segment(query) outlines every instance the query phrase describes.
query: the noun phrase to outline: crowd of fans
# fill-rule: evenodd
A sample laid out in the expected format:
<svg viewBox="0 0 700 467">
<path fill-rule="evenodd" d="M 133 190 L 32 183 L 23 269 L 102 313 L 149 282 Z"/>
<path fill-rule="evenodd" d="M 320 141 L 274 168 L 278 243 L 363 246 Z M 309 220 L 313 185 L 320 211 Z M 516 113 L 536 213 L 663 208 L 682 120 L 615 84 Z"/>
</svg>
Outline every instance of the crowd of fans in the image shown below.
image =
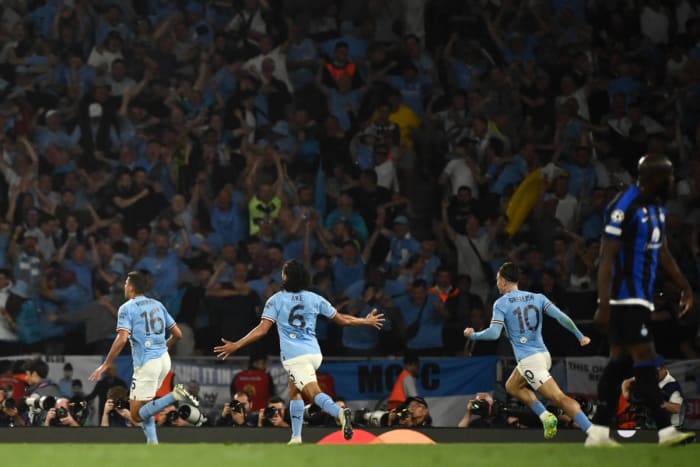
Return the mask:
<svg viewBox="0 0 700 467">
<path fill-rule="evenodd" d="M 670 247 L 696 291 L 700 285 L 699 226 L 700 218 L 700 5 L 697 1 L 519 0 L 456 2 L 429 0 L 272 0 L 214 1 L 4 0 L 0 6 L 0 213 L 0 355 L 41 350 L 47 353 L 104 353 L 112 342 L 125 273 L 134 268 L 150 273 L 153 296 L 162 300 L 187 334 L 176 355 L 208 354 L 219 337 L 238 339 L 257 323 L 263 302 L 280 288 L 280 269 L 285 259 L 301 259 L 312 272 L 314 289 L 345 313 L 365 314 L 377 306 L 389 317 L 385 329 L 334 328 L 321 321 L 316 331 L 327 355 L 399 355 L 407 349 L 421 355 L 478 355 L 505 352 L 500 344 L 465 343 L 462 329 L 488 327 L 494 272 L 505 259 L 522 265 L 521 288 L 543 292 L 579 321 L 590 320 L 595 309 L 596 265 L 605 205 L 622 187 L 634 182 L 637 158 L 648 152 L 665 152 L 675 162 L 677 183 L 667 218 Z M 697 311 L 677 320 L 677 289 L 660 278 L 655 333 L 659 352 L 669 357 L 696 357 Z M 535 172 L 544 178 L 529 189 L 532 206 L 512 202 L 513 193 Z M 555 356 L 576 351 L 553 335 L 546 337 Z M 260 345 L 272 355 L 278 339 L 272 336 Z"/>
</svg>

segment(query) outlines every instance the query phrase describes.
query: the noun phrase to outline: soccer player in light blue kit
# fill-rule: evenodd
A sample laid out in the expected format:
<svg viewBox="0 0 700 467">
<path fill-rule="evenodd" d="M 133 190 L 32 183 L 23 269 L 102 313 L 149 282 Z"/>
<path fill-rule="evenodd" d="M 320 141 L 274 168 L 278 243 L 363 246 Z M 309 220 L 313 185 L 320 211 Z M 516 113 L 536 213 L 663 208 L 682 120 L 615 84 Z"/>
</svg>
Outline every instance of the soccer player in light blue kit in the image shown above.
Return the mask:
<svg viewBox="0 0 700 467">
<path fill-rule="evenodd" d="M 520 271 L 515 264 L 507 262 L 502 265 L 497 274 L 497 287 L 502 296 L 493 304 L 493 317 L 488 329 L 478 332 L 471 328 L 465 328 L 464 336 L 473 340 L 498 340 L 504 325 L 518 364 L 506 383 L 506 391 L 531 408 L 539 417 L 543 423 L 545 439 L 553 438 L 557 432 L 557 417 L 546 409 L 533 391 L 537 391 L 558 407 L 568 416 L 587 434 L 586 445 L 614 445 L 618 443 L 608 437 L 608 430 L 604 427 L 592 424 L 575 400 L 564 394 L 549 372 L 551 365 L 551 358 L 542 338 L 542 322 L 544 313 L 555 319 L 565 328 L 575 335 L 581 346 L 589 345 L 590 339 L 582 334 L 573 321 L 543 295 L 519 290 L 517 284 Z"/>
<path fill-rule="evenodd" d="M 140 422 L 148 444 L 158 444 L 154 415 L 176 402 L 185 402 L 197 408 L 200 403 L 187 392 L 183 385 L 177 384 L 172 392 L 161 398 L 152 400 L 170 370 L 171 364 L 168 350 L 182 338 L 182 332 L 161 302 L 143 295 L 147 289 L 147 279 L 142 273 L 135 271 L 128 274 L 124 286 L 124 294 L 128 300 L 118 309 L 117 336 L 104 362 L 89 377 L 89 381 L 97 381 L 120 353 L 129 339 L 131 346 L 134 371 L 130 395 L 130 410 L 132 418 L 136 423 Z M 166 339 L 166 331 L 171 335 Z"/>
<path fill-rule="evenodd" d="M 380 329 L 385 320 L 383 315 L 374 310 L 364 318 L 359 318 L 337 312 L 329 302 L 321 296 L 307 290 L 310 282 L 308 273 L 302 264 L 294 259 L 286 262 L 282 270 L 283 290 L 270 297 L 266 302 L 260 323 L 245 336 L 235 342 L 221 339 L 224 344 L 213 348 L 218 358 L 224 359 L 245 346 L 260 339 L 267 334 L 273 325 L 277 324 L 280 341 L 281 362 L 290 375 L 289 391 L 292 428 L 292 436 L 289 444 L 301 444 L 304 405 L 302 394 L 314 402 L 324 411 L 340 420 L 342 431 L 345 439 L 351 439 L 353 434 L 350 409 L 338 406 L 319 386 L 315 375 L 322 362 L 322 356 L 315 332 L 317 316 L 321 315 L 340 325 L 355 326 L 370 326 Z"/>
</svg>

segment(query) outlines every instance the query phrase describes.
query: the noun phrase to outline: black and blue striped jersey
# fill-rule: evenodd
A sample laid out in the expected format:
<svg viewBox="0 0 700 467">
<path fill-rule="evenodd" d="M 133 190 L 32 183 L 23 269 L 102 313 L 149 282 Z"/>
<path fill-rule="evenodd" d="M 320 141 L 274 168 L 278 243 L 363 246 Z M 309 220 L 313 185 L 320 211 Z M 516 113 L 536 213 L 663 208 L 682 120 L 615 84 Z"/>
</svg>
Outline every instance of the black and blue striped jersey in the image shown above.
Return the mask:
<svg viewBox="0 0 700 467">
<path fill-rule="evenodd" d="M 653 292 L 660 252 L 665 236 L 665 208 L 656 201 L 641 199 L 639 188 L 635 185 L 618 195 L 607 207 L 604 236 L 622 241 L 622 246 L 614 262 L 610 301 L 611 305 L 641 305 L 653 311 Z"/>
</svg>

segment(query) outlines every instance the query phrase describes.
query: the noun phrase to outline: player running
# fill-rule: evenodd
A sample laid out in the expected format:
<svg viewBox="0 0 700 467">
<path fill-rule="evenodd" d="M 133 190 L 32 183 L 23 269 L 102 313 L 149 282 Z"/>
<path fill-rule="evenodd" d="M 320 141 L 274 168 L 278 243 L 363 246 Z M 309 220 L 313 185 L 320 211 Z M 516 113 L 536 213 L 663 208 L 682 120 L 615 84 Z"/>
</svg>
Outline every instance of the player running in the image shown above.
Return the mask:
<svg viewBox="0 0 700 467">
<path fill-rule="evenodd" d="M 289 444 L 301 444 L 304 406 L 302 394 L 331 416 L 339 418 L 344 438 L 348 440 L 353 436 L 350 409 L 338 406 L 327 393 L 322 392 L 317 382 L 316 371 L 322 363 L 322 356 L 315 332 L 317 316 L 321 315 L 340 325 L 355 326 L 370 326 L 380 329 L 385 321 L 384 315 L 374 310 L 364 318 L 358 318 L 337 312 L 330 303 L 321 296 L 307 290 L 310 281 L 308 273 L 302 264 L 294 259 L 286 262 L 282 270 L 283 290 L 270 297 L 267 301 L 259 324 L 245 336 L 235 342 L 221 339 L 224 344 L 213 348 L 218 358 L 224 359 L 233 354 L 243 347 L 260 339 L 267 334 L 273 325 L 277 324 L 280 343 L 281 362 L 290 375 L 289 389 L 292 436 Z"/>
<path fill-rule="evenodd" d="M 549 372 L 551 365 L 551 358 L 542 338 L 542 317 L 544 313 L 555 319 L 565 328 L 575 335 L 581 346 L 589 345 L 590 339 L 582 334 L 573 321 L 543 295 L 519 290 L 517 284 L 520 271 L 515 264 L 507 262 L 502 265 L 497 274 L 497 287 L 502 296 L 494 303 L 492 320 L 488 329 L 478 332 L 471 328 L 466 328 L 464 332 L 465 337 L 475 340 L 497 340 L 504 325 L 518 364 L 506 383 L 506 391 L 531 408 L 543 423 L 545 439 L 551 439 L 557 434 L 557 417 L 546 409 L 538 399 L 534 391 L 538 392 L 561 409 L 587 434 L 586 446 L 599 445 L 617 445 L 615 441 L 609 438 L 606 428 L 591 423 L 575 400 L 564 394 Z"/>
<path fill-rule="evenodd" d="M 118 310 L 117 335 L 105 360 L 89 377 L 89 381 L 97 381 L 121 352 L 128 339 L 131 344 L 134 371 L 130 395 L 130 410 L 132 418 L 136 423 L 140 422 L 148 444 L 158 444 L 154 415 L 177 401 L 183 401 L 198 408 L 199 402 L 189 394 L 182 384 L 177 384 L 172 392 L 158 399 L 152 400 L 171 368 L 171 363 L 168 350 L 182 338 L 182 332 L 161 302 L 145 296 L 148 281 L 142 273 L 136 271 L 128 273 L 124 287 L 124 294 L 128 300 Z M 170 336 L 166 339 L 166 330 L 170 332 Z"/>
</svg>

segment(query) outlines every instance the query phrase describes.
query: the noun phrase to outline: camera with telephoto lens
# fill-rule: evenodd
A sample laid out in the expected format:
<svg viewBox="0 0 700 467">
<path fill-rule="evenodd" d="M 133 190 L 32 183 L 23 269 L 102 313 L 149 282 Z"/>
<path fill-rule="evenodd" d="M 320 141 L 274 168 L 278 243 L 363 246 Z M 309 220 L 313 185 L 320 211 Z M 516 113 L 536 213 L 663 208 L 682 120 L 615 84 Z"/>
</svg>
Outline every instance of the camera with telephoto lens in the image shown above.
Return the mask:
<svg viewBox="0 0 700 467">
<path fill-rule="evenodd" d="M 129 410 L 130 406 L 129 401 L 123 400 L 114 400 L 113 402 L 115 411 L 116 410 L 120 410 L 125 409 Z"/>
<path fill-rule="evenodd" d="M 57 409 L 56 407 L 56 418 L 60 420 L 68 416 L 68 411 L 66 408 L 62 407 L 58 407 Z"/>
<path fill-rule="evenodd" d="M 243 404 L 239 401 L 235 399 L 232 399 L 229 404 L 231 411 L 237 413 L 243 413 L 245 412 Z"/>
<path fill-rule="evenodd" d="M 56 398 L 52 396 L 42 396 L 38 394 L 32 394 L 25 398 L 24 401 L 29 410 L 37 412 L 42 411 L 47 411 L 55 406 L 56 402 Z"/>
<path fill-rule="evenodd" d="M 483 417 L 489 416 L 490 406 L 489 402 L 485 400 L 481 400 L 477 399 L 471 401 L 471 414 L 476 415 Z"/>
<path fill-rule="evenodd" d="M 354 412 L 354 424 L 370 427 L 389 427 L 389 412 L 385 410 L 375 410 L 371 411 L 365 408 L 363 408 Z"/>
<path fill-rule="evenodd" d="M 264 416 L 267 420 L 271 419 L 277 415 L 279 415 L 280 411 L 278 408 L 274 407 L 266 407 L 264 410 Z"/>
<path fill-rule="evenodd" d="M 183 404 L 178 407 L 177 414 L 180 418 L 186 421 L 192 425 L 197 427 L 201 426 L 207 422 L 206 416 L 196 407 L 187 404 Z"/>
<path fill-rule="evenodd" d="M 396 410 L 396 414 L 399 420 L 404 420 L 410 417 L 411 414 L 407 406 L 406 407 L 402 407 Z"/>
</svg>

